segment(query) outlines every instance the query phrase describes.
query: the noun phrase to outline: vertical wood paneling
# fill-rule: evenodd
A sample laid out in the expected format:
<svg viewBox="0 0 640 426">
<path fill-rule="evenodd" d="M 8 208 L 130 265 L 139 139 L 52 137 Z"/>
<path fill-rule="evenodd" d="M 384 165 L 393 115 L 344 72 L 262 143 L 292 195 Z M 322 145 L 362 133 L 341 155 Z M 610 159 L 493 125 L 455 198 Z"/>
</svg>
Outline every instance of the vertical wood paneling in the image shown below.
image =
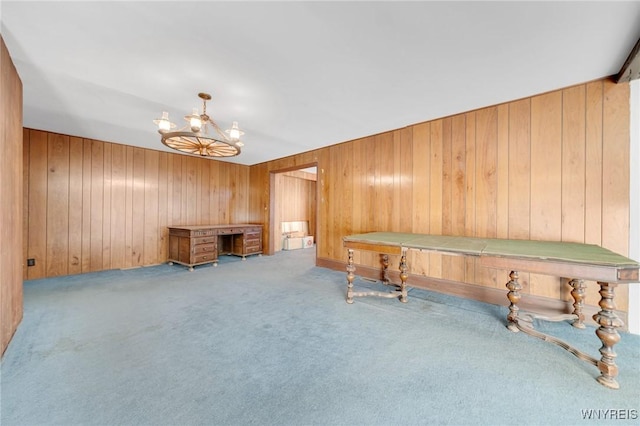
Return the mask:
<svg viewBox="0 0 640 426">
<path fill-rule="evenodd" d="M 452 119 L 449 117 L 442 120 L 442 176 L 441 180 L 442 190 L 442 224 L 441 231 L 443 235 L 452 235 L 452 189 L 453 185 L 452 176 L 453 171 L 452 158 L 451 123 Z M 450 257 L 447 256 L 443 258 L 443 268 L 450 269 Z"/>
<path fill-rule="evenodd" d="M 430 123 L 424 123 L 413 127 L 413 162 L 412 166 L 413 174 L 412 197 L 412 232 L 429 234 L 430 230 L 430 167 L 429 169 L 431 155 L 430 130 Z"/>
<path fill-rule="evenodd" d="M 452 187 L 451 208 L 452 212 L 451 231 L 452 235 L 464 235 L 465 231 L 466 211 L 466 131 L 466 122 L 465 115 L 459 115 L 452 118 L 452 131 L 451 135 L 452 155 Z"/>
<path fill-rule="evenodd" d="M 226 224 L 230 223 L 230 213 L 229 208 L 231 200 L 231 190 L 229 186 L 230 179 L 229 174 L 229 163 L 221 163 L 219 166 L 219 173 L 218 177 L 219 187 L 218 193 L 219 197 L 218 206 L 218 223 Z"/>
<path fill-rule="evenodd" d="M 22 218 L 23 236 L 22 251 L 23 255 L 22 262 L 22 275 L 24 281 L 28 276 L 28 267 L 25 259 L 28 259 L 29 251 L 29 225 L 28 218 L 29 196 L 29 181 L 30 137 L 30 132 L 26 129 L 22 129 L 23 135 L 23 165 L 22 174 L 23 178 L 22 187 L 22 201 L 23 205 Z M 0 101 L 0 107 L 5 108 L 4 103 Z M 3 123 L 2 125 L 7 125 L 11 126 L 12 124 Z M 14 122 L 13 126 L 18 126 Z M 2 309 L 5 309 L 2 303 Z M 2 46 L 2 42 L 0 42 L 0 46 Z M 4 82 L 0 82 L 0 84 L 4 84 Z M 21 122 L 19 127 L 22 127 Z M 2 41 L 1 36 L 0 41 Z M 20 293 L 22 296 L 22 291 Z"/>
<path fill-rule="evenodd" d="M 24 196 L 23 168 L 29 157 L 23 156 L 22 95 L 22 83 L 3 40 L 0 35 L 0 108 L 0 148 L 3 152 L 0 156 L 0 225 L 0 237 L 3 253 L 0 259 L 0 356 L 3 354 L 23 317 L 23 274 L 24 236 L 28 234 L 28 230 L 24 228 L 24 201 L 29 201 Z"/>
<path fill-rule="evenodd" d="M 91 140 L 83 139 L 83 148 L 82 191 L 82 243 L 81 268 L 83 273 L 90 272 L 91 268 L 91 198 L 92 176 Z M 30 232 L 36 232 L 40 231 L 36 227 L 32 227 Z M 31 215 L 31 209 L 29 209 L 29 215 Z"/>
<path fill-rule="evenodd" d="M 509 199 L 509 211 L 508 220 L 509 228 L 508 237 L 514 239 L 529 239 L 530 235 L 531 177 L 531 163 L 530 122 L 531 112 L 529 98 L 509 104 L 509 174 L 508 187 Z"/>
<path fill-rule="evenodd" d="M 603 80 L 586 84 L 586 109 L 585 113 L 586 123 L 586 132 L 585 136 L 586 144 L 585 162 L 586 166 L 585 175 L 585 243 L 601 245 L 602 239 L 602 207 L 603 185 L 603 123 L 602 119 L 603 113 Z"/>
<path fill-rule="evenodd" d="M 109 268 L 123 268 L 127 267 L 126 260 L 126 223 L 127 215 L 126 208 L 127 204 L 126 199 L 126 179 L 127 163 L 126 148 L 124 145 L 112 144 L 111 149 L 111 173 L 110 226 L 110 242 L 111 252 Z"/>
<path fill-rule="evenodd" d="M 69 211 L 68 254 L 68 274 L 74 274 L 82 273 L 82 245 L 83 197 L 83 142 L 81 138 L 73 137 L 69 137 L 69 175 L 68 179 L 69 189 Z"/>
<path fill-rule="evenodd" d="M 497 237 L 497 180 L 496 176 L 497 168 L 497 107 L 481 109 L 476 114 L 476 172 L 475 185 L 476 189 L 475 196 L 476 236 L 493 238 Z M 496 286 L 496 270 L 482 267 L 476 264 L 475 273 L 475 281 L 483 285 L 490 286 Z"/>
<path fill-rule="evenodd" d="M 169 192 L 168 185 L 169 178 L 168 169 L 168 160 L 169 154 L 162 152 L 159 153 L 158 168 L 158 225 L 156 230 L 158 237 L 158 259 L 153 261 L 156 261 L 168 258 L 168 226 L 170 225 L 168 221 L 169 213 L 169 207 L 168 196 Z M 206 184 L 207 188 L 209 184 L 207 180 Z M 207 199 L 207 204 L 209 204 L 209 199 Z"/>
<path fill-rule="evenodd" d="M 496 236 L 499 238 L 508 238 L 509 227 L 509 223 L 508 219 L 509 215 L 509 104 L 498 105 L 497 130 L 497 155 L 496 178 Z"/>
<path fill-rule="evenodd" d="M 29 226 L 28 257 L 35 260 L 35 265 L 28 268 L 28 274 L 27 279 L 46 277 L 47 217 L 47 184 L 48 170 L 47 163 L 48 153 L 47 133 L 38 131 L 32 131 L 29 140 L 30 145 L 29 152 L 29 208 L 27 221 Z"/>
<path fill-rule="evenodd" d="M 399 146 L 397 150 L 399 157 L 396 163 L 396 172 L 394 172 L 396 185 L 394 191 L 395 196 L 394 200 L 394 204 L 398 225 L 398 229 L 402 232 L 411 232 L 412 228 L 411 221 L 405 218 L 412 205 L 412 197 L 413 193 L 412 188 L 412 176 L 413 170 L 412 166 L 413 148 L 412 141 L 413 133 L 410 128 L 405 128 L 397 132 L 399 137 L 397 141 L 394 139 Z"/>
<path fill-rule="evenodd" d="M 145 150 L 140 148 L 134 148 L 132 154 L 132 228 L 131 232 L 132 236 L 131 245 L 131 267 L 144 266 L 145 226 L 146 219 L 145 215 L 145 210 L 147 194 L 145 192 Z"/>
<path fill-rule="evenodd" d="M 376 165 L 375 169 L 376 175 L 376 197 L 379 209 L 384 212 L 393 212 L 393 206 L 394 196 L 393 192 L 394 186 L 394 180 L 393 176 L 394 170 L 394 165 L 393 134 L 389 132 L 375 136 L 374 138 L 376 145 Z M 375 214 L 375 218 L 374 222 L 377 229 L 393 229 L 393 225 L 394 219 L 391 214 Z M 339 145 L 343 151 L 352 145 L 350 144 Z M 341 175 L 345 175 L 344 166 L 340 170 Z"/>
<path fill-rule="evenodd" d="M 91 214 L 90 237 L 90 271 L 98 271 L 103 269 L 103 220 L 104 210 L 103 206 L 104 200 L 104 148 L 105 144 L 97 141 L 91 141 L 91 176 L 90 180 L 91 184 L 90 207 Z"/>
<path fill-rule="evenodd" d="M 47 211 L 46 276 L 68 275 L 69 212 L 69 137 L 56 134 L 48 134 L 47 165 L 48 174 L 47 179 Z"/>
<path fill-rule="evenodd" d="M 103 208 L 102 225 L 103 229 L 102 234 L 102 266 L 100 270 L 109 269 L 111 265 L 111 199 L 112 177 L 112 148 L 113 144 L 109 143 L 105 143 L 103 153 Z"/>
<path fill-rule="evenodd" d="M 562 132 L 562 165 L 561 200 L 561 237 L 563 241 L 584 243 L 585 235 L 585 185 L 586 181 L 585 170 L 586 149 L 585 140 L 585 86 L 577 86 L 563 91 Z"/>
<path fill-rule="evenodd" d="M 183 171 L 182 162 L 185 157 L 181 155 L 173 155 L 170 159 L 172 166 L 172 187 L 173 191 L 171 196 L 172 214 L 170 222 L 173 225 L 183 225 L 187 224 L 187 221 L 182 219 L 183 199 L 182 195 L 183 183 Z"/>
<path fill-rule="evenodd" d="M 476 112 L 476 177 L 475 182 L 476 190 L 475 194 L 476 214 L 476 236 L 495 238 L 497 234 L 497 180 L 496 176 L 497 164 L 497 108 L 487 108 Z"/>
<path fill-rule="evenodd" d="M 337 242 L 335 238 L 336 230 L 337 227 L 339 203 L 332 202 L 327 204 L 326 228 L 327 230 L 325 237 L 328 244 L 326 247 L 328 256 L 334 258 L 339 258 L 339 254 L 336 247 Z M 326 176 L 333 176 L 334 178 L 326 181 L 327 187 L 327 199 L 334 199 L 338 200 L 339 171 L 338 164 L 339 166 L 338 149 L 336 145 L 329 148 L 329 161 L 327 164 Z"/>
<path fill-rule="evenodd" d="M 465 137 L 466 144 L 465 155 L 466 188 L 465 209 L 465 236 L 476 236 L 476 145 L 476 112 L 465 113 L 465 122 L 466 126 Z M 475 259 L 465 258 L 465 281 L 469 283 L 475 283 Z"/>
<path fill-rule="evenodd" d="M 143 265 L 147 265 L 157 263 L 158 257 L 158 192 L 159 164 L 159 151 L 146 150 L 144 157 L 144 211 L 143 215 L 144 219 Z"/>
<path fill-rule="evenodd" d="M 451 235 L 464 235 L 465 231 L 466 209 L 465 203 L 466 189 L 466 120 L 465 115 L 459 115 L 452 118 L 451 144 L 452 144 L 452 185 L 451 208 L 452 213 L 451 228 Z M 457 256 L 450 257 L 450 265 L 449 278 L 456 281 L 465 282 L 465 258 Z"/>
<path fill-rule="evenodd" d="M 392 196 L 393 196 L 391 215 L 394 229 L 400 229 L 402 220 L 401 219 L 400 211 L 401 197 L 401 191 L 402 173 L 401 175 L 402 147 L 401 141 L 402 137 L 402 130 L 397 130 L 392 132 L 393 166 L 393 170 L 392 174 L 393 184 Z"/>
<path fill-rule="evenodd" d="M 444 235 L 453 235 L 452 226 L 453 214 L 452 209 L 453 175 L 452 154 L 452 147 L 451 134 L 452 118 L 448 117 L 442 120 L 442 224 L 441 233 Z M 452 256 L 442 256 L 441 261 L 441 266 L 443 273 L 443 278 L 448 279 L 453 279 L 452 270 Z"/>
<path fill-rule="evenodd" d="M 602 239 L 602 246 L 619 253 L 627 253 L 629 246 L 628 236 L 629 222 L 629 136 L 629 84 L 616 84 L 608 80 L 604 84 L 603 113 L 603 158 Z M 618 286 L 616 301 L 618 308 L 626 311 L 628 307 L 628 286 Z"/>
<path fill-rule="evenodd" d="M 324 219 L 318 223 L 319 228 L 317 232 L 318 236 L 317 256 L 328 256 L 329 248 L 329 244 L 327 220 L 329 211 L 329 194 L 328 190 L 329 186 L 329 179 L 327 169 L 330 159 L 330 152 L 329 148 L 324 148 L 319 150 L 317 154 L 318 158 L 318 184 L 320 185 L 319 192 L 320 197 L 319 216 Z M 269 197 L 269 193 L 264 193 L 263 196 L 267 201 Z M 267 174 L 269 169 L 266 163 L 264 168 Z M 338 259 L 345 259 L 343 253 Z M 252 186 L 254 181 L 252 180 Z"/>
<path fill-rule="evenodd" d="M 238 189 L 235 184 L 236 180 L 238 177 L 237 165 L 233 164 L 229 164 L 229 170 L 228 175 L 230 179 L 228 184 L 229 192 L 229 206 L 228 210 L 229 214 L 229 223 L 239 222 L 238 221 L 239 212 L 234 208 L 240 196 Z"/>
<path fill-rule="evenodd" d="M 531 117 L 530 99 L 509 103 L 509 140 L 508 193 L 509 197 L 508 204 L 508 238 L 515 239 L 529 239 L 530 235 L 531 187 L 531 145 L 530 141 L 531 133 L 531 127 L 530 123 Z M 520 273 L 520 280 L 524 293 L 528 293 L 530 289 L 529 285 L 530 279 L 529 273 Z"/>
<path fill-rule="evenodd" d="M 442 235 L 443 209 L 443 150 L 443 120 L 437 120 L 431 123 L 430 142 L 430 173 L 430 233 L 436 235 Z M 429 253 L 429 275 L 436 278 L 442 278 L 442 255 L 433 253 Z"/>
<path fill-rule="evenodd" d="M 209 184 L 210 180 L 210 175 L 211 169 L 210 165 L 212 162 L 208 161 L 204 161 L 202 167 L 201 166 L 199 184 L 200 192 L 199 201 L 200 205 L 199 209 L 201 217 L 199 218 L 199 222 L 203 224 L 212 223 L 211 204 L 210 199 L 211 193 Z"/>
<path fill-rule="evenodd" d="M 211 218 L 212 223 L 221 223 L 220 212 L 220 181 L 219 177 L 220 171 L 220 162 L 213 162 L 211 166 L 209 174 L 210 176 L 210 182 L 209 187 L 211 188 L 210 195 L 210 211 L 212 215 Z"/>
<path fill-rule="evenodd" d="M 561 194 L 562 170 L 562 92 L 560 91 L 531 98 L 531 200 L 530 235 L 531 239 L 557 241 L 561 240 Z M 561 298 L 561 282 L 559 278 L 530 274 L 531 293 L 557 299 Z"/>
<path fill-rule="evenodd" d="M 202 194 L 203 189 L 202 185 L 204 170 L 205 166 L 201 162 L 197 162 L 195 172 L 195 190 L 200 192 L 194 196 L 195 204 L 195 213 L 196 215 L 194 223 L 201 224 L 205 223 L 203 208 L 203 204 L 204 204 L 202 199 L 203 193 Z"/>
<path fill-rule="evenodd" d="M 585 187 L 586 183 L 585 168 L 586 149 L 585 136 L 585 86 L 581 85 L 563 90 L 562 133 L 562 174 L 561 191 L 562 195 L 561 202 L 561 237 L 562 241 L 576 242 L 583 243 L 585 238 Z M 571 286 L 567 284 L 569 280 L 565 278 L 560 290 L 563 299 L 571 300 Z"/>
<path fill-rule="evenodd" d="M 236 184 L 238 195 L 234 208 L 237 214 L 237 222 L 248 223 L 250 217 L 248 209 L 249 197 L 249 192 L 247 188 L 250 176 L 248 167 L 241 165 L 236 165 L 236 169 L 238 172 L 236 178 Z M 315 216 L 314 218 L 314 225 L 315 223 Z"/>
<path fill-rule="evenodd" d="M 198 211 L 197 207 L 198 203 L 198 198 L 197 177 L 200 158 L 186 157 L 185 158 L 184 164 L 186 168 L 186 191 L 182 194 L 186 194 L 185 207 L 186 212 L 185 213 L 186 219 L 188 223 L 193 223 L 198 224 Z"/>
<path fill-rule="evenodd" d="M 363 196 L 367 193 L 366 189 L 367 185 L 366 172 L 366 153 L 367 147 L 363 139 L 358 139 L 353 142 L 353 161 L 352 165 L 353 181 L 353 194 L 352 196 L 354 212 L 352 220 L 352 233 L 362 233 L 366 232 L 364 226 L 363 219 L 364 215 L 362 209 L 364 203 Z M 361 252 L 358 251 L 355 255 L 354 262 L 362 263 L 361 256 Z"/>
<path fill-rule="evenodd" d="M 431 147 L 430 136 L 431 132 L 430 127 L 430 123 L 423 123 L 412 127 L 412 151 L 413 155 L 412 166 L 412 203 L 411 207 L 412 215 L 412 228 L 411 232 L 428 234 L 430 231 L 430 167 Z M 412 266 L 414 273 L 422 275 L 428 274 L 429 268 L 429 256 L 421 253 L 416 253 L 412 251 L 409 255 L 408 261 Z"/>
<path fill-rule="evenodd" d="M 586 124 L 585 183 L 585 233 L 584 237 L 585 243 L 602 245 L 602 208 L 603 186 L 603 108 L 603 81 L 596 81 L 586 84 L 586 109 L 585 114 Z M 599 286 L 593 284 L 587 285 L 586 294 L 586 301 L 595 304 L 599 299 Z"/>
<path fill-rule="evenodd" d="M 625 84 L 617 85 L 612 82 L 607 81 L 604 85 L 603 114 L 603 181 L 602 220 L 603 226 L 602 245 L 614 251 L 624 253 L 628 251 L 628 239 L 618 237 L 628 232 L 629 222 L 629 209 L 628 205 L 629 183 L 629 163 L 628 159 L 629 145 L 629 115 L 626 108 L 629 97 L 629 86 Z"/>
<path fill-rule="evenodd" d="M 352 222 L 351 220 L 353 208 L 353 182 L 351 165 L 353 161 L 353 144 L 340 144 L 337 148 L 336 153 L 338 157 L 337 165 L 340 178 L 338 182 L 344 188 L 336 193 L 339 197 L 339 203 L 336 203 L 337 211 L 336 220 L 334 223 L 334 232 L 333 236 L 335 249 L 334 254 L 335 258 L 341 256 L 344 252 L 341 246 L 341 240 L 345 233 L 350 233 L 352 228 Z"/>
<path fill-rule="evenodd" d="M 134 181 L 133 167 L 134 159 L 134 147 L 126 147 L 125 154 L 125 227 L 124 268 L 129 268 L 133 267 L 133 243 L 134 211 L 133 213 Z"/>
<path fill-rule="evenodd" d="M 374 137 L 366 137 L 362 142 L 366 144 L 365 157 L 362 159 L 365 165 L 365 179 L 363 204 L 359 206 L 362 218 L 363 232 L 369 232 L 378 229 L 375 220 L 376 213 L 380 208 L 377 198 L 376 175 L 377 174 L 376 151 L 378 147 Z M 361 252 L 359 257 L 364 264 L 374 265 L 375 254 L 366 252 Z M 333 157 L 329 158 L 328 171 L 332 170 Z M 330 175 L 329 181 L 332 182 L 340 177 L 336 175 Z M 335 204 L 332 200 L 337 198 L 330 198 L 326 201 Z M 331 223 L 334 219 L 330 216 L 327 221 Z M 333 152 L 331 146 L 328 151 Z"/>
</svg>

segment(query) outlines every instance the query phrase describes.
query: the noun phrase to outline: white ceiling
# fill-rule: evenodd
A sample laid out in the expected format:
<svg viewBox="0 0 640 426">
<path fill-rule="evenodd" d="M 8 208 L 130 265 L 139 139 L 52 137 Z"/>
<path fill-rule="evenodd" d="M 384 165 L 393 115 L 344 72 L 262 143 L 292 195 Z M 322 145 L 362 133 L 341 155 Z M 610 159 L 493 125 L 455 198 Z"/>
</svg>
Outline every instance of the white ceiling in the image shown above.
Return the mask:
<svg viewBox="0 0 640 426">
<path fill-rule="evenodd" d="M 200 105 L 197 92 L 210 92 L 214 98 L 207 111 L 225 129 L 236 119 L 245 132 L 243 154 L 227 161 L 250 165 L 469 110 L 525 97 L 618 73 L 640 35 L 640 2 L 479 2 L 271 2 L 124 2 L 0 1 L 1 32 L 24 85 L 24 127 L 167 151 L 151 121 L 167 110 L 174 122 Z"/>
</svg>

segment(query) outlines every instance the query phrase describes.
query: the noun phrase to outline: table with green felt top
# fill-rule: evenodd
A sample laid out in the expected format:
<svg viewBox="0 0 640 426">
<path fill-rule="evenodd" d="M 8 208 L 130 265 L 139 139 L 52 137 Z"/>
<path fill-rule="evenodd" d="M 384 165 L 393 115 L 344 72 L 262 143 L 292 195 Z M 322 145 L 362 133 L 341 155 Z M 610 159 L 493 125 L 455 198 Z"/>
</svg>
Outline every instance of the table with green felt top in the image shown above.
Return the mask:
<svg viewBox="0 0 640 426">
<path fill-rule="evenodd" d="M 597 245 L 565 242 L 482 238 L 391 232 L 372 232 L 343 237 L 343 244 L 348 250 L 347 277 L 347 303 L 353 303 L 354 297 L 371 296 L 399 298 L 401 302 L 407 302 L 407 279 L 409 278 L 406 251 L 413 250 L 446 254 L 478 257 L 481 266 L 511 271 L 506 286 L 508 290 L 507 297 L 510 303 L 507 318 L 508 328 L 512 331 L 520 331 L 559 345 L 581 359 L 597 367 L 601 373 L 597 381 L 607 387 L 617 389 L 619 385 L 616 380 L 618 369 L 615 363 L 616 354 L 612 347 L 621 339 L 617 329 L 624 325 L 616 314 L 614 298 L 616 285 L 639 282 L 639 263 L 633 260 Z M 574 313 L 551 318 L 520 312 L 517 305 L 521 298 L 521 285 L 518 281 L 518 272 L 528 272 L 568 278 L 573 290 L 571 294 L 574 299 Z M 599 326 L 595 331 L 602 344 L 600 349 L 601 359 L 593 358 L 562 341 L 533 329 L 532 319 L 559 320 L 571 320 L 574 327 L 584 328 L 583 308 L 585 289 L 584 280 L 595 281 L 600 285 L 600 311 L 592 317 Z M 397 292 L 355 292 L 353 286 L 356 270 L 353 259 L 354 250 L 372 251 L 383 254 L 383 277 L 387 280 L 388 255 L 400 255 L 400 281 Z"/>
</svg>

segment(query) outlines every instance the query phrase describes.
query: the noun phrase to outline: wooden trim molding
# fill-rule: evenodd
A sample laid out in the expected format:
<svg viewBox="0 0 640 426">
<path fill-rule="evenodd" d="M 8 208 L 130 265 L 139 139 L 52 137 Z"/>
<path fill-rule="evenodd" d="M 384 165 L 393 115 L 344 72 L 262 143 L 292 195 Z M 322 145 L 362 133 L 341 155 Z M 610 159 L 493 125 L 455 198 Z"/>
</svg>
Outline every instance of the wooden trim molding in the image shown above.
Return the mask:
<svg viewBox="0 0 640 426">
<path fill-rule="evenodd" d="M 616 77 L 616 83 L 620 83 L 629 82 L 636 79 L 640 78 L 640 38 L 636 43 L 629 55 L 624 64 L 619 72 Z"/>
</svg>

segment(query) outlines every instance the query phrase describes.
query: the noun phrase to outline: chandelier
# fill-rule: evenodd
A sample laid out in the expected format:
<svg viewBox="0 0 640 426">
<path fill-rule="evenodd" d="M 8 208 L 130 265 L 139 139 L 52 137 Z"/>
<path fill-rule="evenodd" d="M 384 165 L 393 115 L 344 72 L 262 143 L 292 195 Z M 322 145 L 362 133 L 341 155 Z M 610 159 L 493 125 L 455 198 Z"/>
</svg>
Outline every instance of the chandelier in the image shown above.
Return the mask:
<svg viewBox="0 0 640 426">
<path fill-rule="evenodd" d="M 207 115 L 206 108 L 207 101 L 211 100 L 211 95 L 206 93 L 199 93 L 198 97 L 203 100 L 202 114 L 198 114 L 198 109 L 194 108 L 192 114 L 184 117 L 188 124 L 175 131 L 176 125 L 169 121 L 168 112 L 162 112 L 162 118 L 153 121 L 158 127 L 158 131 L 161 135 L 161 142 L 168 147 L 185 153 L 208 157 L 230 157 L 239 155 L 244 144 L 239 139 L 245 133 L 238 128 L 238 123 L 234 121 L 231 128 L 224 131 Z"/>
</svg>

